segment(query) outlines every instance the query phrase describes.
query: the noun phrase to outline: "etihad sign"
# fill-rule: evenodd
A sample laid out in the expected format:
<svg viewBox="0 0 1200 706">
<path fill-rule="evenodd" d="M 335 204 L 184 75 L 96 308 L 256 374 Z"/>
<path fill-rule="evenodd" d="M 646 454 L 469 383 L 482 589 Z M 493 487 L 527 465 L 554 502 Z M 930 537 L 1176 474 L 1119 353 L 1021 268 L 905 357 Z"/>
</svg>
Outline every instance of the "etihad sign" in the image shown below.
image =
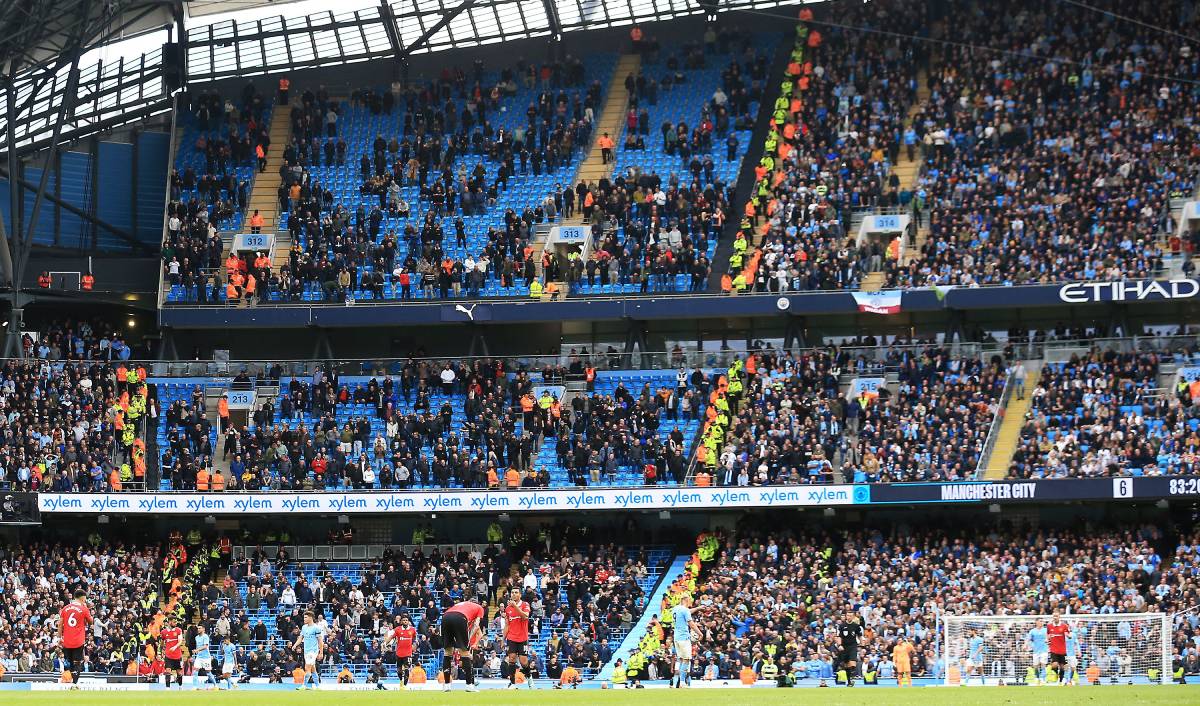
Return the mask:
<svg viewBox="0 0 1200 706">
<path fill-rule="evenodd" d="M 1085 282 L 1066 284 L 1059 289 L 1059 297 L 1062 302 L 1077 304 L 1112 301 L 1170 300 L 1175 299 L 1190 299 L 1200 295 L 1200 282 L 1194 279 L 1182 278 L 1163 281 L 1145 280 L 1129 281 Z"/>
</svg>

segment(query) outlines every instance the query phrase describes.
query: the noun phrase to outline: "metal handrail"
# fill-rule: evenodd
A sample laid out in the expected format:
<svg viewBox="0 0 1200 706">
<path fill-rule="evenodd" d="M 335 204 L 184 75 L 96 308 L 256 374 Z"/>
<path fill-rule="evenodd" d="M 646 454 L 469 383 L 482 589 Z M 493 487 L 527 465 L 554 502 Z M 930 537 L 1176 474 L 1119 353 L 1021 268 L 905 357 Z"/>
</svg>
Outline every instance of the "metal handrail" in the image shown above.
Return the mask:
<svg viewBox="0 0 1200 706">
<path fill-rule="evenodd" d="M 984 477 L 991 454 L 997 442 L 999 434 L 1013 391 L 1013 374 L 1011 370 L 1006 373 L 1005 382 L 990 428 L 983 447 L 980 453 L 975 474 L 976 479 Z M 1023 360 L 1019 365 L 1025 365 Z"/>
<path fill-rule="evenodd" d="M 199 385 L 203 379 L 227 379 L 241 372 L 261 380 L 275 380 L 267 374 L 277 365 L 282 378 L 332 370 L 344 375 L 378 375 L 399 373 L 387 371 L 390 367 L 407 363 L 484 362 L 507 361 L 516 370 L 535 372 L 546 366 L 568 366 L 573 355 L 567 350 L 551 353 L 517 356 L 444 356 L 410 357 L 340 358 L 335 361 L 308 360 L 152 361 L 123 361 L 126 365 L 142 363 L 153 377 L 196 377 Z M 744 352 L 727 349 L 641 352 L 638 366 L 631 364 L 630 355 L 622 351 L 608 352 L 596 348 L 585 354 L 578 352 L 574 355 L 584 364 L 593 364 L 598 370 L 613 371 L 668 370 L 727 367 L 734 356 L 744 355 Z M 887 370 L 886 359 L 891 353 L 912 352 L 917 353 L 931 349 L 948 349 L 956 354 L 982 357 L 1000 353 L 1001 344 L 954 343 L 898 343 L 875 346 L 850 346 L 828 345 L 787 350 L 771 349 L 774 353 L 795 355 L 838 351 L 847 353 L 854 359 L 867 359 L 872 371 Z"/>
<path fill-rule="evenodd" d="M 171 117 L 171 121 L 166 183 L 162 213 L 162 232 L 160 240 L 160 251 L 157 255 L 158 279 L 157 306 L 161 310 L 164 304 L 164 293 L 165 275 L 161 252 L 162 247 L 167 241 L 169 217 L 168 212 L 171 201 L 171 184 L 177 148 L 177 122 L 179 98 L 178 92 L 173 98 Z"/>
</svg>

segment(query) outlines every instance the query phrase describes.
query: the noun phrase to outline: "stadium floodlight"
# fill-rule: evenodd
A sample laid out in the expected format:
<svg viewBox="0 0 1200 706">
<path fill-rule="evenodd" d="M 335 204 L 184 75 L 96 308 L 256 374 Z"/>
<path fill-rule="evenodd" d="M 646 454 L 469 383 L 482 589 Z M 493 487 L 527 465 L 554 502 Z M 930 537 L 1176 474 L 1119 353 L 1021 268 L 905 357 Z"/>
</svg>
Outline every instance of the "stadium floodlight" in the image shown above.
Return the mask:
<svg viewBox="0 0 1200 706">
<path fill-rule="evenodd" d="M 1068 628 L 1064 654 L 1055 653 L 1045 630 L 1055 619 L 1047 615 L 955 615 L 943 616 L 943 680 L 946 685 L 994 685 L 1037 684 L 1069 679 L 1077 683 L 1120 684 L 1170 683 L 1171 675 L 1171 616 L 1164 613 L 1064 614 L 1060 619 Z M 1062 674 L 1053 665 L 1061 658 Z"/>
</svg>

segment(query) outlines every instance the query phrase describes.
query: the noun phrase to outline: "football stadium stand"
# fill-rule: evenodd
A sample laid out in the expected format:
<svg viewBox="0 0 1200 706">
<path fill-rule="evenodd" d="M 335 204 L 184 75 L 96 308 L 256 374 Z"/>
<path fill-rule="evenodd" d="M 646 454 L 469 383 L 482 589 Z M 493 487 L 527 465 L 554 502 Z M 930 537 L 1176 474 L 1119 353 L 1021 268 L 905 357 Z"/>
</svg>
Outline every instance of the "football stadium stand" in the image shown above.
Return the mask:
<svg viewBox="0 0 1200 706">
<path fill-rule="evenodd" d="M 794 684 L 845 681 L 836 627 L 854 619 L 865 631 L 859 642 L 860 676 L 871 673 L 886 679 L 895 677 L 894 649 L 900 640 L 910 641 L 912 674 L 941 678 L 947 669 L 940 646 L 939 614 L 1041 614 L 1129 613 L 1178 609 L 1194 595 L 1186 576 L 1195 566 L 1194 537 L 1182 536 L 1172 558 L 1159 554 L 1165 537 L 1160 529 L 1145 525 L 1103 530 L 992 530 L 980 536 L 938 529 L 890 530 L 857 526 L 846 531 L 760 531 L 721 536 L 701 535 L 689 571 L 672 585 L 645 633 L 626 643 L 629 652 L 616 655 L 629 667 L 629 678 L 670 679 L 675 666 L 671 654 L 671 610 L 685 595 L 692 598 L 694 660 L 691 675 L 695 681 L 748 680 L 788 681 Z M 1084 641 L 1080 644 L 1079 672 L 1094 662 L 1113 676 L 1110 645 Z M 1195 621 L 1183 621 L 1172 641 L 1177 654 L 1196 666 Z M 993 655 L 985 668 L 1005 670 L 1004 655 Z"/>
<path fill-rule="evenodd" d="M 1022 20 L 1000 26 L 985 12 L 966 10 L 954 15 L 954 43 L 913 46 L 903 34 L 919 34 L 923 18 L 903 3 L 882 2 L 850 8 L 844 25 L 886 27 L 895 36 L 800 22 L 788 74 L 795 79 L 774 105 L 776 130 L 771 133 L 742 230 L 745 241 L 758 247 L 748 256 L 737 250 L 729 266 L 736 288 L 760 291 L 990 285 L 1156 277 L 1167 273 L 1163 246 L 1173 233 L 1179 201 L 1190 197 L 1196 188 L 1196 150 L 1193 131 L 1181 128 L 1179 117 L 1190 109 L 1185 82 L 1195 78 L 1187 47 L 1146 49 L 1145 22 L 1184 25 L 1195 17 L 1163 16 L 1151 2 L 1121 8 L 1121 16 L 1083 12 L 1069 3 L 1046 8 L 1045 21 L 1056 28 L 1052 38 L 1033 17 L 1043 8 L 1021 5 L 1013 11 Z M 862 226 L 864 218 L 889 213 L 912 219 L 879 235 Z M 913 183 L 903 184 L 896 169 L 901 151 L 921 161 Z M 845 78 L 865 57 L 876 63 L 851 82 Z M 1015 46 L 1030 48 L 1017 53 L 1000 49 Z M 1187 68 L 1174 71 L 1182 56 Z M 1113 64 L 1107 56 L 1129 57 Z"/>
<path fill-rule="evenodd" d="M 576 391 L 557 381 L 483 362 L 405 365 L 396 377 L 331 376 L 317 381 L 283 377 L 259 389 L 264 398 L 246 424 L 212 424 L 205 411 L 216 404 L 193 381 L 175 378 L 156 382 L 167 423 L 157 431 L 157 446 L 165 451 L 162 487 L 196 489 L 199 470 L 223 475 L 223 489 L 503 488 L 682 483 L 705 403 L 689 376 L 680 385 L 678 373 L 667 371 L 593 371 L 593 380 Z"/>
<path fill-rule="evenodd" d="M 395 655 L 382 645 L 401 615 L 406 615 L 419 632 L 413 653 L 431 679 L 441 665 L 440 619 L 443 610 L 464 599 L 496 606 L 483 646 L 483 676 L 499 677 L 506 651 L 500 611 L 512 591 L 530 604 L 531 622 L 527 652 L 533 676 L 558 678 L 565 664 L 574 666 L 586 678 L 591 678 L 625 636 L 672 554 L 670 547 L 592 547 L 549 554 L 530 537 L 504 545 L 436 545 L 425 535 L 426 545 L 379 549 L 382 555 L 371 562 L 330 560 L 331 547 L 296 547 L 307 554 L 324 550 L 325 560 L 298 561 L 283 549 L 272 552 L 247 546 L 225 575 L 200 587 L 203 620 L 214 636 L 232 635 L 256 676 L 268 676 L 279 666 L 289 677 L 300 658 L 292 652 L 304 610 L 317 609 L 328 624 L 329 640 L 321 668 L 323 677 L 332 678 L 346 667 L 359 682 L 381 665 L 387 677 L 396 676 Z M 551 528 L 544 526 L 538 532 L 548 536 Z M 555 540 L 562 541 L 561 530 L 554 530 Z"/>
</svg>

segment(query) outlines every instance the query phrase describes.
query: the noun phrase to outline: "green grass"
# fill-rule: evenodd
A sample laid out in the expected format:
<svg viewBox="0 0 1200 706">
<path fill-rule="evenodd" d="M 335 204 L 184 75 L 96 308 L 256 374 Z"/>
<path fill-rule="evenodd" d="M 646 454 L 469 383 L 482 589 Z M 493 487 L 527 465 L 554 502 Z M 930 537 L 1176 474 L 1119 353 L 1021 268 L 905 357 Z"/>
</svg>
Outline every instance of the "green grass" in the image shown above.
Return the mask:
<svg viewBox="0 0 1200 706">
<path fill-rule="evenodd" d="M 401 692 L 225 692 L 137 693 L 55 692 L 51 693 L 3 692 L 3 703 L 21 706 L 80 704 L 135 706 L 225 704 L 263 706 L 290 706 L 294 704 L 414 704 L 421 706 L 456 705 L 499 706 L 613 704 L 660 704 L 678 697 L 686 700 L 688 706 L 732 706 L 752 704 L 765 706 L 803 704 L 858 706 L 929 706 L 950 705 L 993 706 L 1035 704 L 1106 706 L 1159 705 L 1169 706 L 1200 703 L 1200 689 L 1174 686 L 1104 686 L 1096 687 L 1002 687 L 920 688 L 908 689 L 861 687 L 852 690 L 803 688 L 787 690 L 763 689 L 750 690 L 692 689 L 684 695 L 656 689 L 632 691 L 486 691 L 478 693 Z"/>
</svg>

